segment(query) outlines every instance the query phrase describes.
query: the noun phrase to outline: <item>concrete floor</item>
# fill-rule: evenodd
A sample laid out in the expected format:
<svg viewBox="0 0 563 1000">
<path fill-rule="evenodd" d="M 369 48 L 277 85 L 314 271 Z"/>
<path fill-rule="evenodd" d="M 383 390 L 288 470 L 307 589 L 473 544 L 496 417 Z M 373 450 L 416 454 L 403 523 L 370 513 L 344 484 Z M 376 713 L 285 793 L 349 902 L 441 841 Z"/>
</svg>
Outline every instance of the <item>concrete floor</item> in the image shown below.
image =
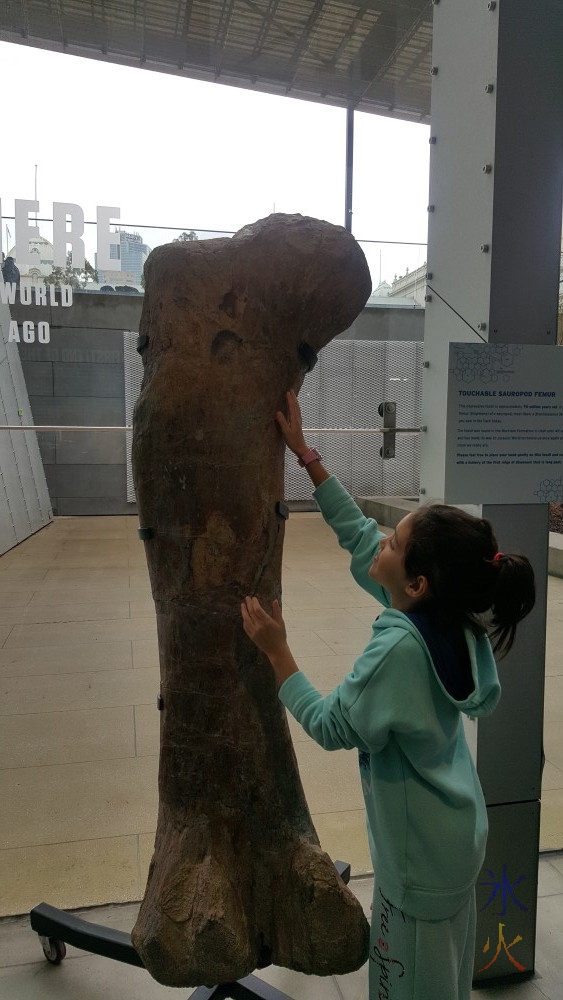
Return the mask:
<svg viewBox="0 0 563 1000">
<path fill-rule="evenodd" d="M 103 923 L 115 918 L 131 929 L 135 904 L 142 896 L 152 848 L 157 804 L 158 716 L 156 705 L 159 679 L 154 612 L 143 549 L 134 517 L 57 518 L 54 523 L 0 558 L 0 802 L 0 917 L 25 914 L 41 900 L 69 910 L 117 903 L 93 918 Z M 348 573 L 348 560 L 317 513 L 298 513 L 288 521 L 284 558 L 284 610 L 295 658 L 322 691 L 331 690 L 366 643 L 378 606 L 354 584 Z M 0 997 L 9 1000 L 39 996 L 94 998 L 111 995 L 139 1000 L 171 993 L 151 981 L 146 973 L 77 952 L 57 970 L 46 963 L 25 918 L 0 922 Z M 369 899 L 371 873 L 355 752 L 325 753 L 292 724 L 300 772 L 317 832 L 330 856 L 350 861 L 355 885 Z M 545 728 L 546 763 L 542 801 L 541 848 L 555 851 L 563 847 L 563 579 L 550 576 Z M 557 853 L 542 859 L 539 916 L 538 971 L 542 978 L 510 987 L 509 992 L 479 991 L 479 996 L 562 999 L 563 983 L 559 955 L 563 926 L 563 861 Z M 311 979 L 272 968 L 262 974 L 290 996 L 302 998 L 365 997 L 365 973 L 333 981 Z"/>
</svg>

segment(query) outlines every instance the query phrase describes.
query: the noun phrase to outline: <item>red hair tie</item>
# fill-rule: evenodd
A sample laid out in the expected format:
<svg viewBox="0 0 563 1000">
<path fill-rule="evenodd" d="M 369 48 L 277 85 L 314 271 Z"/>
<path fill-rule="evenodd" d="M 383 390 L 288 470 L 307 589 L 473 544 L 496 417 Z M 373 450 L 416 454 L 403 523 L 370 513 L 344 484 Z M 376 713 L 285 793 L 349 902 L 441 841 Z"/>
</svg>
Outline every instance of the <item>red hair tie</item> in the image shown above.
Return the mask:
<svg viewBox="0 0 563 1000">
<path fill-rule="evenodd" d="M 497 562 L 498 561 L 504 556 L 504 553 L 500 551 L 499 551 L 494 555 L 493 560 L 493 561 Z"/>
</svg>

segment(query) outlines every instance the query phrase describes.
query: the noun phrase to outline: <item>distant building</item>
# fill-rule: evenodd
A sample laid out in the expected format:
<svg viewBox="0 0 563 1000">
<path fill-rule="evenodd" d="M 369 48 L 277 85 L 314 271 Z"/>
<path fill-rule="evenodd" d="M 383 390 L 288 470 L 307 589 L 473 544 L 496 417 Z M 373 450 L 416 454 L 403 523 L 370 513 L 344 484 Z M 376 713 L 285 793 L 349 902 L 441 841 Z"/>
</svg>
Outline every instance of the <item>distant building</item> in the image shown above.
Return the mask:
<svg viewBox="0 0 563 1000">
<path fill-rule="evenodd" d="M 29 239 L 29 252 L 33 261 L 28 265 L 19 265 L 17 257 L 17 250 L 15 246 L 8 252 L 7 257 L 13 257 L 19 269 L 21 278 L 21 285 L 31 285 L 42 283 L 46 277 L 52 273 L 54 265 L 54 249 L 52 244 L 45 238 L 38 236 Z"/>
<path fill-rule="evenodd" d="M 119 245 L 114 244 L 110 245 L 110 258 L 121 261 L 121 275 L 114 270 L 96 268 L 100 285 L 107 284 L 115 286 L 115 284 L 134 284 L 140 288 L 142 279 L 144 264 L 151 250 L 144 242 L 139 233 L 130 233 L 120 229 L 119 234 Z"/>
<path fill-rule="evenodd" d="M 410 300 L 411 304 L 424 308 L 427 282 L 426 276 L 427 272 L 427 265 L 425 261 L 422 265 L 412 272 L 407 271 L 405 275 L 395 278 L 392 284 L 391 291 L 388 293 L 390 298 L 399 297 L 404 300 Z"/>
</svg>

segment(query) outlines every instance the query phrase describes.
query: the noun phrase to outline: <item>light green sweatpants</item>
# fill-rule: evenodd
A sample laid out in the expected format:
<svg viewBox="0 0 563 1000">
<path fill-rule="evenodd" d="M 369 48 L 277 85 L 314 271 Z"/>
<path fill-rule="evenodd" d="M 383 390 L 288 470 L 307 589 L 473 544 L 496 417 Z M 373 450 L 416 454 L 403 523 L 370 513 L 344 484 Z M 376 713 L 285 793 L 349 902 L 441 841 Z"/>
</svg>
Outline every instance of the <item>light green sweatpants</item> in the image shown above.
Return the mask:
<svg viewBox="0 0 563 1000">
<path fill-rule="evenodd" d="M 476 918 L 475 893 L 471 894 L 467 901 L 453 917 L 446 920 L 434 921 L 419 920 L 402 913 L 388 901 L 375 884 L 372 913 L 369 966 L 369 1000 L 470 1000 L 474 958 Z"/>
</svg>

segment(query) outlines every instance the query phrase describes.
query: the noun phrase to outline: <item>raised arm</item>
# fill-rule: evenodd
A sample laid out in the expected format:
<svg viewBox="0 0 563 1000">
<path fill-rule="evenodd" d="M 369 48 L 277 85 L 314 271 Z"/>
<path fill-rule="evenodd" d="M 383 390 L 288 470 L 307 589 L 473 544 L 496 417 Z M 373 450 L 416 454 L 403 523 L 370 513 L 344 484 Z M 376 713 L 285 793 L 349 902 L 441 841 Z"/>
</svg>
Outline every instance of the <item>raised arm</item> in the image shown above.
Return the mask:
<svg viewBox="0 0 563 1000">
<path fill-rule="evenodd" d="M 299 461 L 306 469 L 315 487 L 319 485 L 331 476 L 323 466 L 318 452 L 314 449 L 309 448 L 305 441 L 302 425 L 302 416 L 297 396 L 293 390 L 289 390 L 286 395 L 287 403 L 287 418 L 281 410 L 276 413 L 276 420 L 281 430 L 288 448 L 295 454 Z"/>
<path fill-rule="evenodd" d="M 301 410 L 294 390 L 288 390 L 287 395 L 287 416 L 279 410 L 276 414 L 276 419 L 288 447 L 306 469 L 316 489 L 315 496 L 325 520 L 335 533 L 342 548 L 346 549 L 352 555 L 351 571 L 358 584 L 386 606 L 390 603 L 384 589 L 369 577 L 368 572 L 382 534 L 374 520 L 366 517 L 346 490 L 324 467 L 316 450 L 308 447 L 303 432 Z"/>
</svg>

